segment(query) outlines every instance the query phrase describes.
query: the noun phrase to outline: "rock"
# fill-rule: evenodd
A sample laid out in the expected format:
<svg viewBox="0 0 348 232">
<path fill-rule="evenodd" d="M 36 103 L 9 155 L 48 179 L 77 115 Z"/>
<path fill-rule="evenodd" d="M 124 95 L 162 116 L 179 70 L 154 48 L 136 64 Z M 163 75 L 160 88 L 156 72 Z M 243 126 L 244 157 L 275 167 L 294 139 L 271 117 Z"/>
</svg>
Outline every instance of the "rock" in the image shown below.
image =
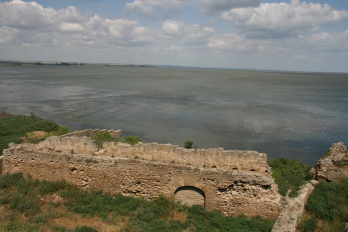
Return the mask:
<svg viewBox="0 0 348 232">
<path fill-rule="evenodd" d="M 311 180 L 311 182 L 314 186 L 315 185 L 319 184 L 319 181 L 315 180 Z"/>
<path fill-rule="evenodd" d="M 347 167 L 348 163 L 348 154 L 347 149 L 343 142 L 335 143 L 331 146 L 328 152 L 328 156 L 320 158 L 315 168 L 310 171 L 314 176 L 316 180 L 321 181 L 340 181 L 348 177 L 348 171 Z"/>
</svg>

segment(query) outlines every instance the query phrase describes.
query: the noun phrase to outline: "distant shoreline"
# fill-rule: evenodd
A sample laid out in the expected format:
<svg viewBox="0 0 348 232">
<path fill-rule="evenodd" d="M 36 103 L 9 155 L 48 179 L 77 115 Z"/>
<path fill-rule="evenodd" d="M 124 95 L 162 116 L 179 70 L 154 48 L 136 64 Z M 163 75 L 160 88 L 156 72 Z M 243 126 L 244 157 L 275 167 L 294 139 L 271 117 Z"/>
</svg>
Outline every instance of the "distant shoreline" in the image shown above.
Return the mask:
<svg viewBox="0 0 348 232">
<path fill-rule="evenodd" d="M 12 60 L 0 60 L 0 66 L 58 66 L 93 66 L 116 67 L 141 67 L 164 68 L 172 68 L 195 69 L 208 69 L 231 70 L 237 70 L 255 72 L 277 72 L 297 74 L 306 73 L 306 74 L 311 73 L 320 75 L 333 73 L 334 74 L 348 74 L 348 73 L 344 72 L 329 72 L 307 71 L 281 70 L 259 69 L 232 68 L 224 67 L 206 67 L 192 66 L 170 65 L 163 65 L 141 64 L 135 64 L 113 63 L 96 63 L 74 62 L 70 62 L 38 61 L 34 61 Z"/>
<path fill-rule="evenodd" d="M 0 65 L 6 65 L 13 66 L 17 65 L 22 66 L 20 65 L 31 66 L 51 65 L 58 66 L 99 66 L 118 67 L 157 67 L 153 65 L 139 64 L 115 64 L 99 63 L 101 64 L 93 63 L 89 63 L 69 62 L 62 62 L 34 61 L 27 61 L 7 60 L 0 60 Z"/>
</svg>

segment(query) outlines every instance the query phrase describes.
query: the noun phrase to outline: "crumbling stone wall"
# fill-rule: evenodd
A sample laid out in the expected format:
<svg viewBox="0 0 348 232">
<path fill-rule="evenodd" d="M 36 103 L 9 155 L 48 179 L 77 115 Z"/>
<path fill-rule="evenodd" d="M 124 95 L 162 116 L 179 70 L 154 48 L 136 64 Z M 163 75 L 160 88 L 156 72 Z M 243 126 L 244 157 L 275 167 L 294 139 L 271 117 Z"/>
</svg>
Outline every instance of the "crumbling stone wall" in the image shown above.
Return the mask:
<svg viewBox="0 0 348 232">
<path fill-rule="evenodd" d="M 158 160 L 175 163 L 190 164 L 200 167 L 211 167 L 226 170 L 239 170 L 250 171 L 270 176 L 270 168 L 267 163 L 267 154 L 250 151 L 226 150 L 222 148 L 198 149 L 186 149 L 176 145 L 152 143 L 139 143 L 133 146 L 121 142 L 115 143 L 111 142 L 103 144 L 104 149 L 98 152 L 100 155 L 111 156 L 113 155 L 119 157 L 132 158 L 136 157 L 141 159 L 152 160 Z"/>
<path fill-rule="evenodd" d="M 119 138 L 122 134 L 122 132 L 121 130 L 117 130 L 109 129 L 111 130 L 103 129 L 96 129 L 94 130 L 90 129 L 86 129 L 88 130 L 77 131 L 66 134 L 61 136 L 62 138 L 65 137 L 81 137 L 85 136 L 90 138 L 95 139 L 97 134 L 100 132 L 105 132 L 105 131 L 109 132 L 111 136 L 115 138 Z"/>
<path fill-rule="evenodd" d="M 9 145 L 9 149 L 4 150 L 2 173 L 14 173 L 18 172 L 29 173 L 36 179 L 52 181 L 64 178 L 68 181 L 76 184 L 84 189 L 93 190 L 100 190 L 114 194 L 121 193 L 129 196 L 153 199 L 161 193 L 173 200 L 183 195 L 183 199 L 192 199 L 196 193 L 183 190 L 198 189 L 204 193 L 204 205 L 207 210 L 219 209 L 226 215 L 239 214 L 243 213 L 248 216 L 260 215 L 267 218 L 277 218 L 282 208 L 280 203 L 281 197 L 278 193 L 278 188 L 270 174 L 270 170 L 266 161 L 266 155 L 247 151 L 226 151 L 222 149 L 190 150 L 171 145 L 149 144 L 142 144 L 132 147 L 120 143 L 116 144 L 104 143 L 104 149 L 100 150 L 93 141 L 86 137 L 79 138 L 73 137 L 51 137 L 36 145 L 31 144 Z"/>
<path fill-rule="evenodd" d="M 348 154 L 347 149 L 343 142 L 334 143 L 329 150 L 330 153 L 328 157 L 320 158 L 317 163 L 316 167 L 311 170 L 313 174 L 315 179 L 321 181 L 342 181 L 343 179 L 348 177 Z"/>
<path fill-rule="evenodd" d="M 299 191 L 299 195 L 295 198 L 290 198 L 288 195 L 285 200 L 286 205 L 277 220 L 272 230 L 272 232 L 294 232 L 296 231 L 298 222 L 300 221 L 307 201 L 309 197 L 314 190 L 314 185 L 313 187 L 312 183 L 308 183 L 302 186 L 301 185 L 301 190 Z"/>
</svg>

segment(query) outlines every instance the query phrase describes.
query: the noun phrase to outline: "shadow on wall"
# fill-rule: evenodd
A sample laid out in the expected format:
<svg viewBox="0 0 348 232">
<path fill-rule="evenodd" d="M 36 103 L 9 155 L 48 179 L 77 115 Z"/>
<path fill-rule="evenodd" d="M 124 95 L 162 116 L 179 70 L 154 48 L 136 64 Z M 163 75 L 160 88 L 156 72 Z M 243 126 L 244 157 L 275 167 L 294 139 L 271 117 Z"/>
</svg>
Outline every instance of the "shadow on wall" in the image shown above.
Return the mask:
<svg viewBox="0 0 348 232">
<path fill-rule="evenodd" d="M 175 192 L 175 202 L 180 201 L 182 205 L 186 204 L 190 206 L 195 205 L 203 205 L 201 206 L 205 207 L 205 195 L 203 191 L 195 187 L 189 186 L 185 186 L 178 188 Z"/>
</svg>

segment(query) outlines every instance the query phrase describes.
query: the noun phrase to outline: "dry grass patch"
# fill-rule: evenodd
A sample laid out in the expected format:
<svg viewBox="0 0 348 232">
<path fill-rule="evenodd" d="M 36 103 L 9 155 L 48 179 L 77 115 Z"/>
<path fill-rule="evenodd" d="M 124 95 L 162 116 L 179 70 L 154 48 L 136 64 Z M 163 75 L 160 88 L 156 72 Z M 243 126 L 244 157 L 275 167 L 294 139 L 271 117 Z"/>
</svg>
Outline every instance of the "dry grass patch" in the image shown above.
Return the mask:
<svg viewBox="0 0 348 232">
<path fill-rule="evenodd" d="M 29 132 L 23 137 L 20 138 L 23 140 L 23 143 L 38 143 L 38 142 L 43 140 L 52 135 L 51 134 L 51 133 L 43 131 L 36 131 L 32 132 Z"/>
</svg>

